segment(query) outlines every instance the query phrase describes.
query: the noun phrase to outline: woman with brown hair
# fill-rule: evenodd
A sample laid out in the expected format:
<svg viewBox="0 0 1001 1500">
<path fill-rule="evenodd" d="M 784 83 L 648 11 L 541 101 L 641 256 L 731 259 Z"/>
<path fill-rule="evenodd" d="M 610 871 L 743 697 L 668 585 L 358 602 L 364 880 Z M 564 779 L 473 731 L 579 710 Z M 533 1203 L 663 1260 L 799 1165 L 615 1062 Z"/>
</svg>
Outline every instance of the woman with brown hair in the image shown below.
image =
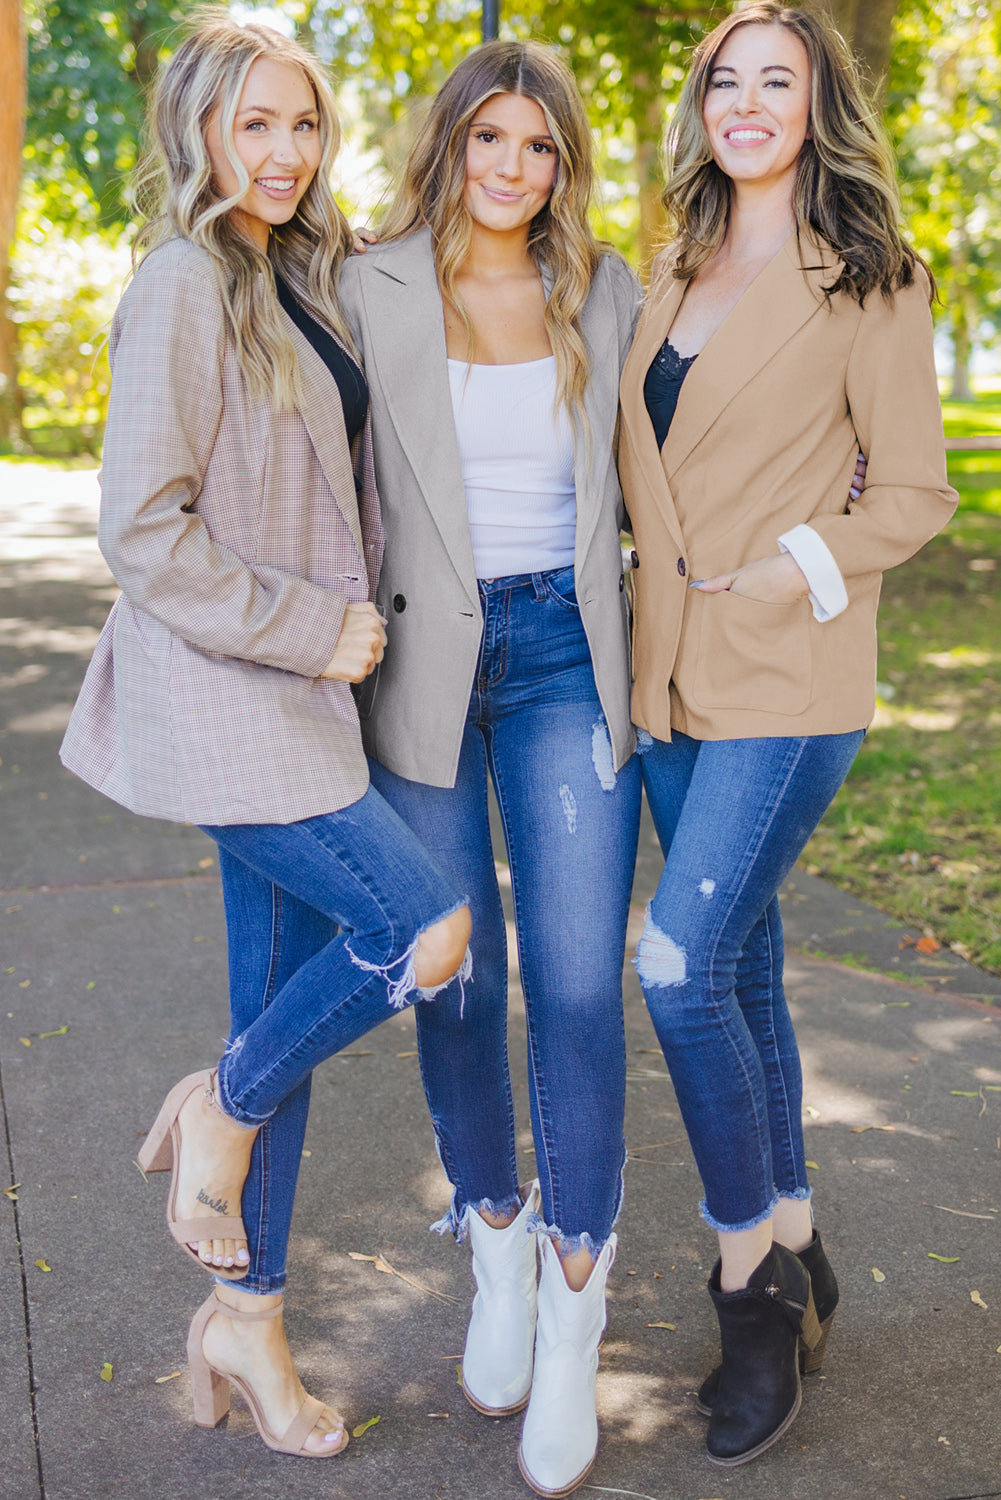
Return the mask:
<svg viewBox="0 0 1001 1500">
<path fill-rule="evenodd" d="M 730 15 L 698 46 L 673 124 L 666 201 L 676 238 L 654 263 L 649 296 L 623 376 L 620 474 L 636 540 L 633 719 L 653 737 L 642 773 L 666 861 L 635 961 L 706 1189 L 702 1215 L 719 1236 L 720 1256 L 708 1283 L 721 1329 L 722 1363 L 700 1390 L 700 1409 L 709 1413 L 708 1453 L 716 1464 L 739 1465 L 764 1450 L 786 1430 L 800 1404 L 799 1344 L 805 1368 L 819 1368 L 838 1286 L 812 1221 L 802 1130 L 800 1063 L 783 991 L 778 890 L 851 765 L 875 708 L 875 615 L 882 571 L 905 560 L 946 523 L 957 500 L 946 479 L 926 270 L 900 234 L 893 163 L 840 36 L 812 13 L 763 0 Z M 844 504 L 859 447 L 868 459 L 865 493 Z"/>
<path fill-rule="evenodd" d="M 420 1060 L 439 1151 L 455 1192 L 441 1227 L 471 1241 L 477 1290 L 462 1365 L 464 1392 L 476 1408 L 494 1417 L 527 1408 L 520 1453 L 522 1473 L 540 1495 L 567 1494 L 588 1474 L 596 1451 L 595 1378 L 621 1190 L 625 1077 L 621 966 L 638 827 L 640 778 L 628 708 L 627 610 L 619 537 L 621 499 L 613 460 L 618 376 L 639 304 L 638 283 L 620 258 L 597 243 L 587 219 L 594 178 L 590 130 L 573 78 L 550 50 L 538 43 L 498 42 L 463 60 L 434 100 L 408 160 L 378 248 L 345 264 L 340 291 L 370 382 L 376 463 L 388 542 L 377 599 L 389 619 L 387 656 L 359 693 L 373 782 L 470 896 L 477 965 L 464 999 L 455 985 L 417 1013 Z M 530 1105 L 539 1182 L 520 1192 L 507 1037 L 507 942 L 487 813 L 488 781 L 496 790 L 509 862 L 528 1028 Z M 536 1302 L 536 1239 L 543 1266 Z"/>
</svg>

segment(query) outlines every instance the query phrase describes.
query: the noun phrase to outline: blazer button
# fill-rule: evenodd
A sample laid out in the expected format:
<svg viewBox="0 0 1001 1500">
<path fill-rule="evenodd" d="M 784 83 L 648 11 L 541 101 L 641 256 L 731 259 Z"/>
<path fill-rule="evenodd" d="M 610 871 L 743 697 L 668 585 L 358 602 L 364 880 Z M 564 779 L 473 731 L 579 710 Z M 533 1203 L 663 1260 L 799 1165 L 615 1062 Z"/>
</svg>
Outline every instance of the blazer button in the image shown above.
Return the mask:
<svg viewBox="0 0 1001 1500">
<path fill-rule="evenodd" d="M 679 558 L 677 561 L 677 570 L 679 575 L 683 578 L 686 576 L 686 565 L 683 558 Z"/>
<path fill-rule="evenodd" d="M 399 613 L 404 612 L 407 606 L 405 595 L 397 593 L 392 600 L 394 612 Z"/>
<path fill-rule="evenodd" d="M 637 551 L 633 549 L 630 554 L 631 566 L 634 569 L 638 569 L 640 562 Z"/>
<path fill-rule="evenodd" d="M 620 593 L 624 592 L 625 586 L 625 579 L 624 575 L 620 575 L 619 584 L 619 591 Z"/>
</svg>

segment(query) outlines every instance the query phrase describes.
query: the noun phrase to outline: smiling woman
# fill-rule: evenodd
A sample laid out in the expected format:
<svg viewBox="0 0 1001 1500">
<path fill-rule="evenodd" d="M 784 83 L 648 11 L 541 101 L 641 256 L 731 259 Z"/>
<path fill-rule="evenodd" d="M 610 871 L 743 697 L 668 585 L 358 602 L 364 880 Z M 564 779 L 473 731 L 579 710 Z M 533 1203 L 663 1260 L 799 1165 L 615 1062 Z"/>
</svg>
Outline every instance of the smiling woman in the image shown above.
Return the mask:
<svg viewBox="0 0 1001 1500">
<path fill-rule="evenodd" d="M 620 472 L 641 566 L 634 574 L 634 720 L 652 736 L 642 773 L 666 861 L 635 960 L 706 1191 L 700 1208 L 720 1247 L 708 1285 L 720 1327 L 722 1361 L 698 1392 L 712 1461 L 740 1465 L 778 1441 L 800 1409 L 800 1370 L 817 1370 L 840 1293 L 813 1224 L 801 1121 L 801 1068 L 783 988 L 779 887 L 839 787 L 874 714 L 876 613 L 882 571 L 908 558 L 947 521 L 957 500 L 946 479 L 926 271 L 900 234 L 893 164 L 841 38 L 811 11 L 760 0 L 735 11 L 699 44 L 674 120 L 666 201 L 677 235 L 652 268 L 650 293 L 622 379 Z M 845 500 L 858 450 L 868 457 L 865 490 Z"/>
<path fill-rule="evenodd" d="M 229 944 L 230 1030 L 218 1067 L 188 1076 L 171 1090 L 139 1156 L 142 1169 L 172 1173 L 166 1214 L 172 1238 L 217 1284 L 190 1324 L 188 1351 L 196 1423 L 215 1427 L 228 1410 L 231 1384 L 244 1395 L 264 1444 L 280 1452 L 329 1459 L 348 1442 L 345 1420 L 303 1390 L 286 1341 L 282 1309 L 291 1218 L 314 1067 L 393 1013 L 468 970 L 469 915 L 460 895 L 369 782 L 352 690 L 381 662 L 386 630 L 373 602 L 383 545 L 367 417 L 368 391 L 336 295 L 336 272 L 352 240 L 327 181 L 339 136 L 333 100 L 317 60 L 273 31 L 214 15 L 197 19 L 159 78 L 150 125 L 156 148 L 134 274 L 115 315 L 109 343 L 113 379 L 103 458 L 99 541 L 122 592 L 99 640 L 61 750 L 66 766 L 133 811 L 199 825 L 218 845 Z M 144 1258 L 139 1232 L 130 1252 Z"/>
<path fill-rule="evenodd" d="M 463 1390 L 473 1407 L 493 1418 L 526 1408 L 519 1458 L 523 1476 L 541 1495 L 566 1495 L 584 1481 L 596 1453 L 595 1377 L 622 1185 L 624 1092 L 622 964 L 638 824 L 639 770 L 628 712 L 627 606 L 619 540 L 620 497 L 614 463 L 617 372 L 632 332 L 639 287 L 624 263 L 596 242 L 587 219 L 594 169 L 587 116 L 568 69 L 540 43 L 499 42 L 475 51 L 458 66 L 437 96 L 410 154 L 379 248 L 345 264 L 340 287 L 371 381 L 376 462 L 385 506 L 387 549 L 381 596 L 392 620 L 386 658 L 361 700 L 373 781 L 471 895 L 477 939 L 476 994 L 464 1011 L 457 985 L 418 1018 L 421 1067 L 442 1160 L 453 1186 L 452 1208 L 437 1227 L 471 1241 L 475 1294 L 462 1363 Z M 515 899 L 521 976 L 531 1036 L 530 1102 L 539 1181 L 520 1188 L 512 1086 L 507 1059 L 507 940 L 486 811 L 490 780 L 499 798 Z"/>
<path fill-rule="evenodd" d="M 322 152 L 317 101 L 308 78 L 301 71 L 266 56 L 255 61 L 247 74 L 231 129 L 224 132 L 221 106 L 212 113 L 206 131 L 206 143 L 217 189 L 226 198 L 239 199 L 232 216 L 259 248 L 266 250 L 271 228 L 290 222 L 320 165 Z"/>
</svg>

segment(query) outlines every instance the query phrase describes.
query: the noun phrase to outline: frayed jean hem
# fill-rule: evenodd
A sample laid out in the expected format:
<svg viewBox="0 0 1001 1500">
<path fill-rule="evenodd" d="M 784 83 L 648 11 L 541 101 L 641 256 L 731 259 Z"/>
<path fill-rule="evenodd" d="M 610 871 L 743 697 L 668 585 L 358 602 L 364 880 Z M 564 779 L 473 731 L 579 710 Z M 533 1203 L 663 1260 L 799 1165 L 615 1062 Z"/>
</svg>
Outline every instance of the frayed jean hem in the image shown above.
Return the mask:
<svg viewBox="0 0 1001 1500">
<path fill-rule="evenodd" d="M 565 1234 L 558 1225 L 548 1225 L 542 1215 L 537 1213 L 530 1216 L 527 1223 L 528 1232 L 543 1235 L 556 1245 L 561 1260 L 584 1250 L 588 1253 L 592 1260 L 597 1260 L 608 1239 L 597 1239 L 586 1231 L 571 1235 Z"/>
<path fill-rule="evenodd" d="M 429 1231 L 442 1235 L 452 1234 L 457 1244 L 463 1244 L 468 1236 L 469 1213 L 486 1211 L 493 1214 L 502 1215 L 512 1212 L 516 1214 L 522 1209 L 523 1203 L 520 1195 L 516 1193 L 508 1200 L 494 1200 L 486 1198 L 465 1205 L 460 1213 L 456 1212 L 454 1196 L 447 1213 L 429 1226 Z"/>
<path fill-rule="evenodd" d="M 751 1218 L 735 1223 L 725 1223 L 717 1219 L 710 1213 L 705 1199 L 701 1200 L 699 1206 L 699 1211 L 704 1221 L 708 1227 L 719 1233 L 737 1233 L 752 1229 L 770 1220 L 781 1196 L 776 1192 L 766 1209 Z"/>
</svg>

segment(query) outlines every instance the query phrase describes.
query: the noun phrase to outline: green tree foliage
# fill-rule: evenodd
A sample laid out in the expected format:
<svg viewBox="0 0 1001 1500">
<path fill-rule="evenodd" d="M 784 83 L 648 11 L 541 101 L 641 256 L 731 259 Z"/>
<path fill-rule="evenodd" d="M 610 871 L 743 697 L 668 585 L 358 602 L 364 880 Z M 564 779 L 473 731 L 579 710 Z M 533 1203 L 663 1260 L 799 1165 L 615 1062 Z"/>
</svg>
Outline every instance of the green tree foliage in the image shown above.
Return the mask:
<svg viewBox="0 0 1001 1500">
<path fill-rule="evenodd" d="M 900 160 L 906 218 L 916 245 L 931 263 L 938 282 L 954 349 L 953 399 L 970 399 L 969 364 L 975 342 L 995 337 L 1001 310 L 1001 18 L 990 0 L 921 0 L 906 7 L 898 23 L 887 115 Z"/>
<path fill-rule="evenodd" d="M 141 134 L 146 92 L 184 14 L 192 8 L 193 0 L 112 0 L 98 8 L 89 0 L 34 0 L 29 11 L 29 97 L 26 158 L 28 175 L 47 189 L 52 213 L 64 224 L 79 222 L 82 209 L 88 219 L 88 199 L 96 207 L 98 219 L 106 228 L 122 223 L 127 214 L 128 184 Z"/>
</svg>

